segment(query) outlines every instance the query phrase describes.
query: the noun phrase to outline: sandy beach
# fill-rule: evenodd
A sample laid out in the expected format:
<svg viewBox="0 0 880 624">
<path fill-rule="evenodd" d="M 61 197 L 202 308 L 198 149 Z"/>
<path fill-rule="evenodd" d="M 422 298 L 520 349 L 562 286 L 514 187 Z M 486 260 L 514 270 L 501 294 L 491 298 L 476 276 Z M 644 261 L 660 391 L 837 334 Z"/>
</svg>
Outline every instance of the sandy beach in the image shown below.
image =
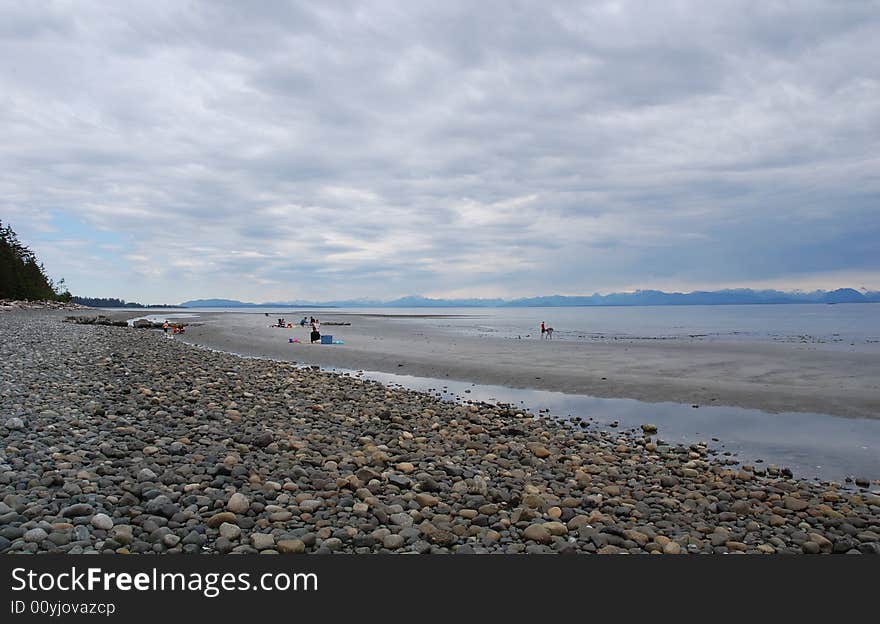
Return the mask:
<svg viewBox="0 0 880 624">
<path fill-rule="evenodd" d="M 669 401 L 689 404 L 738 406 L 773 412 L 807 412 L 866 418 L 880 418 L 880 358 L 875 353 L 817 350 L 798 344 L 783 343 L 668 341 L 565 342 L 474 336 L 470 337 L 383 314 L 365 315 L 322 313 L 323 331 L 345 341 L 343 345 L 308 344 L 308 330 L 296 325 L 291 330 L 268 327 L 275 319 L 260 313 L 201 313 L 195 325 L 189 328 L 184 339 L 194 344 L 240 354 L 274 358 L 329 367 L 370 370 L 522 388 L 533 388 L 604 397 L 625 397 L 651 402 Z M 327 322 L 345 322 L 351 326 L 331 326 Z M 289 314 L 289 320 L 298 320 L 303 315 Z M 303 342 L 290 344 L 288 338 L 297 338 Z"/>
</svg>

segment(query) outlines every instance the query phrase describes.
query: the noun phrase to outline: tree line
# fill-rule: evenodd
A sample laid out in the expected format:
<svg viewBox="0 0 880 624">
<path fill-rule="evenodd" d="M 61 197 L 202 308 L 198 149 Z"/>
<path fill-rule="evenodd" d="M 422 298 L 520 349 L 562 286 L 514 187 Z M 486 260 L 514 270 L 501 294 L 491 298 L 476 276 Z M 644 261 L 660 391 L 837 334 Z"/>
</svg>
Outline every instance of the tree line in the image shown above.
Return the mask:
<svg viewBox="0 0 880 624">
<path fill-rule="evenodd" d="M 74 296 L 71 302 L 83 305 L 93 307 L 120 308 L 123 307 L 143 307 L 138 303 L 127 303 L 124 299 L 112 298 L 106 298 L 86 297 Z"/>
<path fill-rule="evenodd" d="M 0 220 L 0 299 L 29 300 L 43 300 L 70 301 L 72 296 L 65 286 L 63 278 L 56 283 L 47 275 L 43 264 L 38 261 L 33 251 L 20 242 L 16 234 L 8 224 L 4 226 Z"/>
<path fill-rule="evenodd" d="M 123 299 L 115 298 L 107 298 L 87 297 L 73 296 L 71 300 L 75 303 L 86 306 L 96 308 L 174 308 L 179 306 L 160 304 L 144 304 L 137 302 L 128 302 Z"/>
</svg>

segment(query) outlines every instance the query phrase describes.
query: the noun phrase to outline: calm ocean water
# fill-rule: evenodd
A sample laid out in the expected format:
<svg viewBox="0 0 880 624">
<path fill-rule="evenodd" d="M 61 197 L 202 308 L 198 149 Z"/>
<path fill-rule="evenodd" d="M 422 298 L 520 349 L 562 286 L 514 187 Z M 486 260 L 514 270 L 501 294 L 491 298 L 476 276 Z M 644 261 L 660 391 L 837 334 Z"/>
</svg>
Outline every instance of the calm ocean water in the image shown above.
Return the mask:
<svg viewBox="0 0 880 624">
<path fill-rule="evenodd" d="M 554 329 L 554 339 L 570 341 L 653 340 L 739 340 L 805 343 L 825 348 L 880 352 L 880 303 L 859 304 L 813 304 L 693 306 L 503 308 L 234 308 L 188 309 L 184 311 L 162 311 L 163 315 L 220 311 L 268 314 L 272 317 L 283 315 L 289 320 L 295 320 L 306 314 L 326 318 L 338 314 L 374 314 L 400 317 L 399 322 L 432 326 L 468 335 L 491 335 L 508 338 L 537 336 L 542 321 Z"/>
</svg>

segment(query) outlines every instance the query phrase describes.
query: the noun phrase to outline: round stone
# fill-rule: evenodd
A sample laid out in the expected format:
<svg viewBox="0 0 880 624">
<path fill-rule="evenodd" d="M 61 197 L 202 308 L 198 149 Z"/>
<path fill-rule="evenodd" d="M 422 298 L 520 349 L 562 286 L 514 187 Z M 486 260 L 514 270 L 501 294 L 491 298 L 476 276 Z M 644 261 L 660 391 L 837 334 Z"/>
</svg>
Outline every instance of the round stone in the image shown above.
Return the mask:
<svg viewBox="0 0 880 624">
<path fill-rule="evenodd" d="M 322 506 L 322 502 L 320 500 L 312 499 L 308 499 L 299 503 L 299 508 L 303 511 L 308 513 L 312 513 Z"/>
<path fill-rule="evenodd" d="M 246 496 L 236 491 L 229 499 L 226 507 L 228 511 L 234 514 L 243 514 L 249 510 L 250 502 Z"/>
<path fill-rule="evenodd" d="M 271 534 L 259 533 L 255 533 L 251 535 L 252 546 L 258 550 L 264 550 L 274 548 L 275 544 L 275 539 Z"/>
<path fill-rule="evenodd" d="M 299 554 L 305 552 L 306 547 L 303 541 L 299 539 L 294 539 L 290 540 L 279 540 L 276 547 L 279 553 L 286 554 Z"/>
<path fill-rule="evenodd" d="M 101 530 L 108 531 L 112 529 L 114 524 L 112 519 L 106 514 L 103 513 L 99 513 L 91 518 L 91 524 L 97 529 Z"/>
<path fill-rule="evenodd" d="M 393 514 L 389 517 L 390 521 L 395 525 L 403 527 L 411 527 L 413 524 L 413 518 L 407 513 L 400 512 Z"/>
<path fill-rule="evenodd" d="M 552 539 L 550 531 L 544 526 L 540 524 L 531 524 L 522 532 L 525 539 L 534 541 L 543 544 L 549 543 Z"/>
<path fill-rule="evenodd" d="M 48 536 L 47 532 L 41 528 L 34 528 L 24 533 L 23 537 L 26 542 L 33 543 L 39 543 L 45 540 Z"/>
<path fill-rule="evenodd" d="M 668 541 L 663 547 L 663 553 L 669 555 L 677 555 L 681 553 L 681 547 L 678 543 L 673 541 Z"/>
<path fill-rule="evenodd" d="M 405 539 L 401 535 L 397 534 L 390 534 L 385 536 L 383 540 L 383 546 L 387 549 L 391 550 L 395 550 L 403 547 L 405 543 Z"/>
<path fill-rule="evenodd" d="M 236 524 L 228 522 L 223 522 L 219 527 L 219 532 L 221 536 L 231 541 L 237 540 L 241 534 L 241 528 Z"/>
<path fill-rule="evenodd" d="M 211 528 L 217 528 L 226 523 L 236 523 L 236 514 L 230 511 L 220 512 L 210 517 L 207 522 L 207 526 Z"/>
</svg>

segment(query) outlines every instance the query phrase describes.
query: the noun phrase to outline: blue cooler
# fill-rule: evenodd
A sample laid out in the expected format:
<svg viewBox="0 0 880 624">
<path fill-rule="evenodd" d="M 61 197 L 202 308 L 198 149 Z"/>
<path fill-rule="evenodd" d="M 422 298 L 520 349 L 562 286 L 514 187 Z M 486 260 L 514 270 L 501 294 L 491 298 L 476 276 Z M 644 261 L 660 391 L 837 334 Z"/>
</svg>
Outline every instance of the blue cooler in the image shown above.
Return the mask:
<svg viewBox="0 0 880 624">
<path fill-rule="evenodd" d="M 331 344 L 333 343 L 333 339 L 332 335 L 323 335 L 322 334 L 320 343 L 323 344 Z"/>
</svg>

